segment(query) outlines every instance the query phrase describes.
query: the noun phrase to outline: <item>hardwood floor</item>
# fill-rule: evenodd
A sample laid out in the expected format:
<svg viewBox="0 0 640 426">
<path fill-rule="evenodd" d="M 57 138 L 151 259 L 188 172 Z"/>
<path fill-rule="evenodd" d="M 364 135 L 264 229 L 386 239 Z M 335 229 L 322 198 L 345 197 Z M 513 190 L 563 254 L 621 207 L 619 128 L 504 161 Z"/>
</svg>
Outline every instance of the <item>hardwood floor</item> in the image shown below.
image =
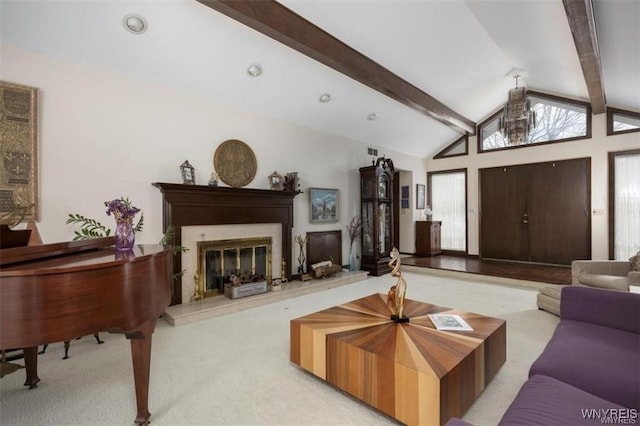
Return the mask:
<svg viewBox="0 0 640 426">
<path fill-rule="evenodd" d="M 571 268 L 568 266 L 558 266 L 528 263 L 503 261 L 481 260 L 474 258 L 446 255 L 440 255 L 429 257 L 408 256 L 402 258 L 402 264 L 420 267 L 439 269 L 508 278 L 543 282 L 555 284 L 571 284 Z"/>
</svg>

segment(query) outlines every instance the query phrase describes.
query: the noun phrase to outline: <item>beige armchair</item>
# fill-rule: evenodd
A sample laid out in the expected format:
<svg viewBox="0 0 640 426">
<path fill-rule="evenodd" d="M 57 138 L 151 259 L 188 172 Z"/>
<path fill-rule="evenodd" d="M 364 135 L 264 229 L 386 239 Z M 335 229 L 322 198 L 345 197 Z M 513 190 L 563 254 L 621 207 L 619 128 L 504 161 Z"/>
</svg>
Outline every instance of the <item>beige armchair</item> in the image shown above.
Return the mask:
<svg viewBox="0 0 640 426">
<path fill-rule="evenodd" d="M 572 285 L 580 285 L 625 291 L 629 291 L 631 285 L 636 286 L 640 286 L 640 271 L 636 271 L 632 270 L 632 263 L 628 261 L 586 260 L 577 260 L 572 262 L 571 266 L 572 274 Z"/>
<path fill-rule="evenodd" d="M 633 257 L 628 261 L 582 260 L 576 260 L 571 263 L 572 281 L 572 285 L 596 287 L 606 289 L 622 291 L 630 291 L 630 286 L 640 286 L 640 270 L 635 270 L 632 261 L 637 262 L 640 258 L 640 254 Z M 548 311 L 556 315 L 560 315 L 560 302 L 562 289 L 565 285 L 555 285 L 541 288 L 537 296 L 537 305 L 539 309 Z"/>
</svg>

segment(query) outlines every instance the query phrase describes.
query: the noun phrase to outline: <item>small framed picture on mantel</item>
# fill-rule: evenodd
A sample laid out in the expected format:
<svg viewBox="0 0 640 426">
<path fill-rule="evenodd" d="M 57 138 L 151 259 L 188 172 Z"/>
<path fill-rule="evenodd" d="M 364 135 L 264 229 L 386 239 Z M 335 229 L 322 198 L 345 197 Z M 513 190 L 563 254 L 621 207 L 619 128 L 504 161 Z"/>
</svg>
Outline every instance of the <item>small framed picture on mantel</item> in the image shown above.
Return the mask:
<svg viewBox="0 0 640 426">
<path fill-rule="evenodd" d="M 193 167 L 189 162 L 188 160 L 184 160 L 186 161 L 180 165 L 181 174 L 182 176 L 183 184 L 188 185 L 195 185 L 195 172 Z"/>
</svg>

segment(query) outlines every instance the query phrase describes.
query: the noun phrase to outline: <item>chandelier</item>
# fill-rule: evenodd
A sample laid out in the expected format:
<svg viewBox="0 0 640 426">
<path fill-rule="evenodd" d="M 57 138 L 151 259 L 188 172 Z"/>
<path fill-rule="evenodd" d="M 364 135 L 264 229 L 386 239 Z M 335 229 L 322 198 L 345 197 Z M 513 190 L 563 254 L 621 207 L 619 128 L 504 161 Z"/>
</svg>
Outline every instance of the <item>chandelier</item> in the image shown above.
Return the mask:
<svg viewBox="0 0 640 426">
<path fill-rule="evenodd" d="M 510 90 L 508 96 L 508 100 L 504 107 L 503 113 L 499 120 L 499 128 L 503 136 L 505 136 L 510 145 L 521 145 L 527 143 L 527 137 L 530 131 L 535 128 L 536 118 L 535 111 L 531 110 L 530 106 L 530 102 L 527 97 L 527 92 L 525 87 L 518 87 L 518 78 L 521 76 L 517 73 L 514 77 L 516 81 L 516 87 Z"/>
</svg>

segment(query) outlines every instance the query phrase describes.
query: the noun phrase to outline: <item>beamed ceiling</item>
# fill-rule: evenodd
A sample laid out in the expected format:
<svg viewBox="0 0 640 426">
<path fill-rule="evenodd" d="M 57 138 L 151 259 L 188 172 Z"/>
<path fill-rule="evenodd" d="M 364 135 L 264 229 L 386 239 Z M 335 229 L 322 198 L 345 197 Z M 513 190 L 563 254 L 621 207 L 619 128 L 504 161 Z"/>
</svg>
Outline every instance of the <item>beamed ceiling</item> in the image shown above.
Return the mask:
<svg viewBox="0 0 640 426">
<path fill-rule="evenodd" d="M 92 0 L 58 1 L 22 1 L 0 0 L 0 31 L 3 45 L 27 49 L 188 93 L 216 102 L 255 111 L 275 118 L 361 141 L 369 146 L 393 150 L 420 157 L 430 157 L 464 133 L 475 134 L 475 125 L 502 106 L 513 83 L 512 69 L 524 70 L 521 83 L 534 90 L 591 102 L 595 114 L 604 112 L 606 105 L 640 112 L 640 2 L 635 0 L 332 0 L 231 1 L 227 0 L 108 1 Z M 148 30 L 138 36 L 123 29 L 122 18 L 131 13 L 141 14 L 148 23 Z M 248 65 L 259 63 L 265 71 L 259 78 L 251 78 L 245 73 Z M 317 99 L 324 93 L 331 93 L 331 101 L 322 105 Z M 376 120 L 366 119 L 373 112 Z"/>
</svg>

